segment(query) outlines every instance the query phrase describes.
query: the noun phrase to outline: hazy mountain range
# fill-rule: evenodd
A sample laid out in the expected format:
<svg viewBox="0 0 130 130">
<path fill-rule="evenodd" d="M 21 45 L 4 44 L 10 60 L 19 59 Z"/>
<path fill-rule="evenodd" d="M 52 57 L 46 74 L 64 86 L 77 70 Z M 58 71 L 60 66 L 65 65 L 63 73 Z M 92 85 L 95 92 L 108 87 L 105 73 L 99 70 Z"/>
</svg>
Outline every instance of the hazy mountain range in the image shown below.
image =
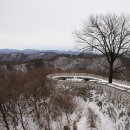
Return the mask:
<svg viewBox="0 0 130 130">
<path fill-rule="evenodd" d="M 71 51 L 67 51 L 51 50 L 43 50 L 27 49 L 23 50 L 9 49 L 0 49 L 0 62 L 27 62 L 31 60 L 40 59 L 48 60 L 49 59 L 54 57 L 68 54 L 71 55 L 75 55 L 79 54 L 79 52 L 73 51 L 69 50 Z M 89 54 L 92 55 L 92 53 L 88 53 L 90 52 L 86 53 L 87 56 Z M 124 56 L 128 58 L 130 57 L 130 56 L 126 55 Z"/>
<path fill-rule="evenodd" d="M 28 49 L 23 50 L 9 49 L 0 49 L 0 53 L 4 54 L 17 53 L 15 52 L 19 53 L 28 54 L 33 54 L 41 52 L 54 52 L 60 54 L 77 54 L 78 52 L 70 50 L 68 51 L 52 50 L 42 50 Z"/>
<path fill-rule="evenodd" d="M 56 56 L 63 54 L 75 55 L 79 53 L 78 52 L 72 51 L 67 51 L 51 50 L 43 50 L 27 49 L 23 50 L 9 49 L 0 49 L 0 61 L 3 62 L 24 62 L 36 59 L 49 59 Z"/>
</svg>

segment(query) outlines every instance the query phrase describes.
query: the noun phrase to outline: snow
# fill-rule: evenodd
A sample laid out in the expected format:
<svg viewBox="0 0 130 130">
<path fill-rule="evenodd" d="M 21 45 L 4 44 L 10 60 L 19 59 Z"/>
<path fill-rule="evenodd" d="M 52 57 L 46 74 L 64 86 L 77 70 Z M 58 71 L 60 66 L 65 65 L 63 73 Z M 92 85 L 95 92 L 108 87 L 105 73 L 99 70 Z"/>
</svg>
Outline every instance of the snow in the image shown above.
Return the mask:
<svg viewBox="0 0 130 130">
<path fill-rule="evenodd" d="M 87 100 L 84 100 L 82 96 L 76 96 L 75 95 L 74 100 L 76 104 L 75 111 L 74 109 L 73 113 L 69 114 L 69 122 L 68 124 L 66 117 L 66 115 L 63 111 L 61 116 L 55 120 L 51 120 L 51 130 L 64 130 L 63 127 L 63 126 L 67 125 L 68 126 L 73 130 L 73 127 L 74 123 L 76 124 L 77 128 L 77 130 L 126 130 L 128 129 L 125 129 L 125 125 L 127 119 L 129 123 L 130 121 L 130 119 L 126 118 L 126 115 L 123 116 L 119 118 L 119 116 L 121 112 L 127 113 L 127 111 L 125 107 L 120 104 L 118 105 L 122 107 L 119 110 L 118 106 L 115 105 L 108 101 L 106 93 L 101 95 L 99 93 L 98 95 L 96 90 L 90 90 L 93 96 L 91 97 L 93 100 L 94 101 L 89 101 L 89 97 Z M 26 128 L 28 130 L 39 130 L 43 129 L 44 130 L 43 128 L 39 128 L 35 121 L 32 120 L 31 117 L 24 117 L 24 120 L 28 120 L 28 122 Z M 92 114 L 94 115 L 95 125 L 95 127 L 90 127 L 90 116 L 91 114 L 89 110 L 92 110 Z M 102 101 L 102 110 L 97 104 L 97 102 L 99 101 Z M 110 109 L 112 109 L 111 118 L 108 115 L 108 109 L 112 108 Z M 22 128 L 20 125 L 16 128 L 18 128 L 18 130 L 22 130 Z M 94 100 L 98 97 L 98 100 L 98 101 Z M 5 130 L 2 128 L 0 128 L 1 130 Z M 12 128 L 11 130 L 13 130 Z"/>
<path fill-rule="evenodd" d="M 91 102 L 92 103 L 86 103 L 88 109 L 89 108 L 90 108 L 94 111 L 95 115 L 97 115 L 98 118 L 97 119 L 96 123 L 97 127 L 92 129 L 92 128 L 89 127 L 89 124 L 86 124 L 87 120 L 87 114 L 84 114 L 85 113 L 89 113 L 88 112 L 87 110 L 86 108 L 85 111 L 87 111 L 87 112 L 84 112 L 83 114 L 81 119 L 80 120 L 77 124 L 78 130 L 87 130 L 85 129 L 90 130 L 101 130 L 99 129 L 104 130 L 116 130 L 114 128 L 114 124 L 108 117 L 103 115 L 101 111 L 100 112 L 99 108 L 95 103 Z"/>
<path fill-rule="evenodd" d="M 84 80 L 85 79 L 80 79 L 76 76 L 72 77 L 74 78 L 67 78 L 66 80 L 74 82 L 83 82 Z"/>
</svg>

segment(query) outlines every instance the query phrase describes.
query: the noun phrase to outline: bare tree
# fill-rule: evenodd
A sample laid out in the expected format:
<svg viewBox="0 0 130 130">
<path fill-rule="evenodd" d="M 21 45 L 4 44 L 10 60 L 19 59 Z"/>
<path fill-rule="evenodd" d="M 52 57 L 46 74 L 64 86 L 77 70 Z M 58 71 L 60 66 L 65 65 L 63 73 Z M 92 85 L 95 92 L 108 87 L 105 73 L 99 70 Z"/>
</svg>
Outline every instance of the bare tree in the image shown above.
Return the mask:
<svg viewBox="0 0 130 130">
<path fill-rule="evenodd" d="M 115 61 L 123 55 L 127 54 L 130 50 L 130 27 L 129 18 L 128 16 L 124 14 L 120 15 L 109 14 L 107 15 L 102 15 L 90 16 L 87 22 L 86 22 L 81 30 L 75 32 L 74 35 L 75 36 L 77 40 L 76 41 L 80 43 L 80 47 L 79 49 L 83 51 L 89 50 L 93 51 L 97 51 L 104 55 L 106 58 L 109 64 L 109 83 L 112 83 L 113 76 L 115 71 L 113 66 L 114 66 Z"/>
</svg>

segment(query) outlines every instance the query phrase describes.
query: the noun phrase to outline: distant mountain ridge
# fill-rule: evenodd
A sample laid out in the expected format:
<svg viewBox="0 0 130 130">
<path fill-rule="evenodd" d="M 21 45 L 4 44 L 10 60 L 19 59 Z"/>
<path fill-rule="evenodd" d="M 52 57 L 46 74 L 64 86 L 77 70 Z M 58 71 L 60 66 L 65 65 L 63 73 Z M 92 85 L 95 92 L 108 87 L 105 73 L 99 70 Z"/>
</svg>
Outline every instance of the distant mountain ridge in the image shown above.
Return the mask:
<svg viewBox="0 0 130 130">
<path fill-rule="evenodd" d="M 18 52 L 16 52 L 7 54 L 0 53 L 0 62 L 16 62 L 14 63 L 19 62 L 26 62 L 37 59 L 42 59 L 46 60 L 54 57 L 59 55 L 59 54 L 51 52 L 40 52 L 32 54 L 26 54 Z"/>
<path fill-rule="evenodd" d="M 68 51 L 52 50 L 43 50 L 29 49 L 22 50 L 12 49 L 0 49 L 0 54 L 4 54 L 17 53 L 15 52 L 19 53 L 28 54 L 33 54 L 43 52 L 53 52 L 59 54 L 70 54 L 71 55 L 78 54 L 78 52 L 70 50 Z"/>
<path fill-rule="evenodd" d="M 56 56 L 71 55 L 69 56 L 73 55 L 77 55 L 81 53 L 78 52 L 69 50 L 69 51 L 52 50 L 43 50 L 27 49 L 23 50 L 9 49 L 0 49 L 0 62 L 27 62 L 33 60 L 39 59 L 48 60 L 51 58 L 58 57 Z M 93 53 L 88 53 L 90 52 L 83 54 L 84 56 L 93 55 Z M 128 55 L 123 55 L 127 58 L 130 58 L 130 56 Z"/>
<path fill-rule="evenodd" d="M 6 54 L 17 52 L 21 52 L 19 50 L 13 49 L 0 49 L 0 53 L 5 54 Z"/>
<path fill-rule="evenodd" d="M 66 51 L 50 50 L 45 50 L 41 51 L 43 50 L 27 49 L 23 50 L 9 49 L 0 49 L 0 62 L 27 62 L 31 60 L 40 59 L 44 59 L 46 60 L 54 57 L 57 56 L 64 54 L 74 55 L 78 54 L 78 52 L 70 51 Z"/>
</svg>

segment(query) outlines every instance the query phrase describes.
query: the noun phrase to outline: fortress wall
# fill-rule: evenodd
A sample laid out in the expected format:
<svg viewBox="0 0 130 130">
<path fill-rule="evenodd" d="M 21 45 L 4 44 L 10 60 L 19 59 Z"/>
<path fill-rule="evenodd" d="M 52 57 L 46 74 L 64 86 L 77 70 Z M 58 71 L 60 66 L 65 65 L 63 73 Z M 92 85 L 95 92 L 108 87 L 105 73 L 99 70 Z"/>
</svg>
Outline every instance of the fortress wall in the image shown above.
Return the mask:
<svg viewBox="0 0 130 130">
<path fill-rule="evenodd" d="M 62 81 L 54 79 L 56 77 L 62 77 L 60 76 L 66 77 L 81 76 L 92 77 L 96 78 L 97 77 L 90 74 L 82 73 L 54 73 L 56 74 L 51 74 L 47 76 L 47 78 L 52 80 L 56 81 L 59 87 L 65 87 L 63 86 L 70 87 L 90 87 L 100 91 L 106 92 L 109 97 L 110 98 L 125 105 L 126 107 L 130 108 L 130 92 L 129 92 L 116 88 L 113 87 L 108 85 L 107 83 L 103 84 L 97 81 L 93 81 L 81 82 L 63 81 Z M 104 79 L 106 78 L 102 78 L 100 75 L 100 78 Z"/>
<path fill-rule="evenodd" d="M 67 76 L 65 77 L 70 76 L 85 76 L 97 78 L 107 80 L 109 79 L 106 77 L 105 77 L 98 75 L 91 74 L 83 73 L 56 73 L 54 74 L 48 75 L 49 78 L 53 77 L 57 77 L 60 76 L 58 77 L 63 76 Z M 113 82 L 121 84 L 130 86 L 130 82 L 123 80 L 124 81 L 121 80 L 113 79 Z"/>
</svg>

